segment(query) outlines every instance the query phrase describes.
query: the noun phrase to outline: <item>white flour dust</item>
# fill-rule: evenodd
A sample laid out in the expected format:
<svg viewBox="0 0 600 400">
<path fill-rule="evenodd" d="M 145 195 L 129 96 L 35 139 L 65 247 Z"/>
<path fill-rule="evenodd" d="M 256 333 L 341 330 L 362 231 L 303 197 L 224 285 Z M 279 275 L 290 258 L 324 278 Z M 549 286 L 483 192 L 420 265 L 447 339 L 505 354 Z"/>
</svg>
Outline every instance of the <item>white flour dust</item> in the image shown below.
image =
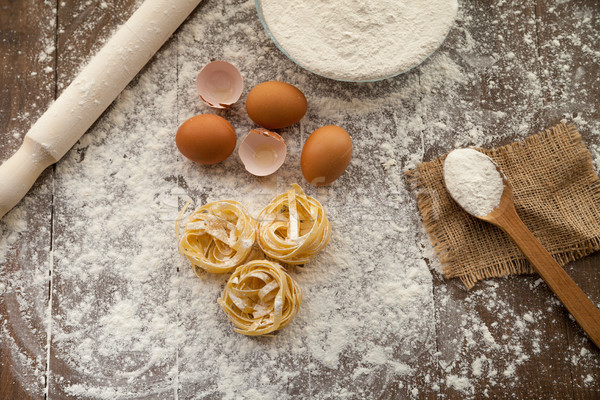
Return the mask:
<svg viewBox="0 0 600 400">
<path fill-rule="evenodd" d="M 474 149 L 456 149 L 449 153 L 444 162 L 444 179 L 446 187 L 453 199 L 466 211 L 472 215 L 479 217 L 487 215 L 499 205 L 504 188 L 504 182 L 494 163 L 488 156 Z"/>
<path fill-rule="evenodd" d="M 421 66 L 397 78 L 375 83 L 355 84 L 327 80 L 304 71 L 278 51 L 261 28 L 252 0 L 205 1 L 103 116 L 20 205 L 0 221 L 0 282 L 2 314 L 0 340 L 12 355 L 24 389 L 35 396 L 99 399 L 232 399 L 483 398 L 509 392 L 544 375 L 565 393 L 569 385 L 600 391 L 600 361 L 584 335 L 573 334 L 563 352 L 554 352 L 550 363 L 545 355 L 566 342 L 563 334 L 550 336 L 548 326 L 564 321 L 563 308 L 534 276 L 485 281 L 467 293 L 456 281 L 442 281 L 433 270 L 441 268 L 418 215 L 414 194 L 408 189 L 403 170 L 457 147 L 492 147 L 509 138 L 520 138 L 546 127 L 548 115 L 562 117 L 564 112 L 576 122 L 600 167 L 600 122 L 594 112 L 594 93 L 577 84 L 592 79 L 600 59 L 600 35 L 593 19 L 594 10 L 572 2 L 556 2 L 571 29 L 544 43 L 540 61 L 513 56 L 527 51 L 536 54 L 536 9 L 527 1 L 497 11 L 493 19 L 476 4 L 462 1 L 455 25 L 441 48 Z M 330 243 L 310 265 L 289 269 L 304 291 L 303 303 L 295 319 L 274 338 L 248 338 L 236 333 L 216 302 L 227 276 L 195 275 L 186 258 L 179 255 L 173 228 L 179 208 L 191 197 L 194 206 L 226 198 L 244 203 L 253 215 L 295 181 L 326 208 L 334 232 Z M 309 101 L 308 113 L 298 125 L 280 131 L 288 146 L 288 158 L 276 175 L 260 178 L 249 175 L 236 155 L 215 166 L 197 166 L 179 155 L 173 139 L 178 126 L 193 114 L 216 113 L 228 119 L 242 138 L 254 126 L 245 113 L 243 98 L 254 85 L 267 80 L 283 80 L 301 88 Z M 329 188 L 313 188 L 303 181 L 299 163 L 302 144 L 313 130 L 325 124 L 341 125 L 351 134 L 356 151 L 346 173 Z M 210 110 L 197 97 L 193 79 L 203 66 L 214 59 L 228 60 L 243 72 L 246 88 L 241 101 L 225 112 Z M 27 129 L 27 121 L 47 105 L 15 115 L 23 130 L 8 135 L 15 148 Z M 541 300 L 535 305 L 515 304 L 515 291 L 532 291 Z M 78 39 L 91 29 L 86 22 L 71 34 Z M 121 2 L 104 0 L 101 5 L 112 13 Z M 73 66 L 82 64 L 69 49 L 64 56 Z M 521 23 L 516 27 L 506 23 L 517 9 Z M 98 2 L 81 2 L 81 17 Z M 42 55 L 50 60 L 54 53 L 47 42 Z M 559 24 L 540 24 L 539 30 L 561 28 Z M 52 222 L 47 211 L 52 198 L 54 209 Z M 569 370 L 574 378 L 567 382 L 561 372 Z M 600 285 L 591 274 L 588 283 Z"/>
<path fill-rule="evenodd" d="M 261 4 L 263 17 L 272 35 L 286 52 L 302 66 L 323 76 L 350 81 L 365 81 L 385 78 L 407 70 L 419 64 L 439 46 L 446 36 L 455 18 L 458 6 L 457 0 L 400 1 L 396 0 L 362 1 L 350 1 L 294 0 L 290 1 L 262 0 Z"/>
</svg>

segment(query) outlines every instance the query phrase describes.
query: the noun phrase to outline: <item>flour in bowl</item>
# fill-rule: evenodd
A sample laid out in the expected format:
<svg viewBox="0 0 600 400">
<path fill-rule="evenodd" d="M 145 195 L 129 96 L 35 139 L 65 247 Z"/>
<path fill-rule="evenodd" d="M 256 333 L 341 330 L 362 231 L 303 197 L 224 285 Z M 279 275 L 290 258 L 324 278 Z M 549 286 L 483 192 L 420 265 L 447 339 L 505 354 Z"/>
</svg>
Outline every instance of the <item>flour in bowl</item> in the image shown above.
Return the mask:
<svg viewBox="0 0 600 400">
<path fill-rule="evenodd" d="M 456 0 L 401 1 L 395 0 L 380 0 L 367 2 L 340 0 L 329 1 L 315 0 L 261 0 L 261 5 L 263 17 L 272 35 L 281 47 L 300 65 L 318 74 L 335 79 L 353 81 L 379 80 L 406 71 L 419 64 L 438 48 L 445 38 L 456 16 L 458 5 Z"/>
</svg>

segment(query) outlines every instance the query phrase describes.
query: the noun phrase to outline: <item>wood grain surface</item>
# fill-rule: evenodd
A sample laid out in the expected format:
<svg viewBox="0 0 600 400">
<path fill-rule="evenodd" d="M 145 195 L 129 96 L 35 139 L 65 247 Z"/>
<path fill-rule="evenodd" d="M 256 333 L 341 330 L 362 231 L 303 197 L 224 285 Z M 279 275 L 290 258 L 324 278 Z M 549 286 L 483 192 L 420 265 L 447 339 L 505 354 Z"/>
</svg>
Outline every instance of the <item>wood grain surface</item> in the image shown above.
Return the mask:
<svg viewBox="0 0 600 400">
<path fill-rule="evenodd" d="M 537 273 L 546 283 L 595 345 L 600 348 L 600 310 L 576 284 L 520 219 L 515 208 L 512 190 L 509 186 L 505 185 L 499 205 L 490 213 L 480 218 L 499 227 L 506 232 L 527 258 Z"/>
<path fill-rule="evenodd" d="M 369 382 L 378 398 L 437 398 L 600 399 L 600 350 L 593 345 L 537 276 L 513 276 L 478 285 L 468 292 L 456 281 L 446 281 L 432 270 L 432 313 L 435 317 L 435 337 L 422 339 L 434 343 L 435 359 L 427 355 L 418 343 L 411 344 L 410 352 L 420 367 L 407 381 L 401 383 L 376 376 Z M 463 14 L 442 49 L 458 59 L 463 56 L 452 51 L 453 42 L 470 40 L 489 51 L 477 59 L 463 62 L 487 63 L 491 54 L 501 55 L 492 68 L 476 70 L 454 99 L 447 99 L 446 118 L 467 129 L 473 118 L 486 120 L 490 130 L 498 133 L 491 144 L 505 144 L 534 133 L 567 115 L 574 118 L 584 110 L 588 121 L 600 122 L 600 68 L 595 63 L 600 45 L 583 31 L 578 38 L 590 52 L 571 52 L 568 38 L 578 34 L 576 22 L 583 17 L 593 19 L 585 25 L 600 30 L 600 2 L 592 0 L 573 2 L 541 0 L 534 1 L 460 1 Z M 66 228 L 70 222 L 61 196 L 55 196 L 56 166 L 45 171 L 22 204 L 26 213 L 27 227 L 10 246 L 6 259 L 0 260 L 0 276 L 4 284 L 0 293 L 0 399 L 48 399 L 93 398 L 93 394 L 80 397 L 65 392 L 64 382 L 75 385 L 89 379 L 61 358 L 48 321 L 63 318 L 60 301 L 74 301 L 69 285 L 63 281 L 62 272 L 53 267 L 61 255 L 53 252 L 65 242 Z M 116 27 L 124 22 L 140 2 L 133 0 L 45 0 L 0 0 L 0 160 L 5 160 L 18 148 L 28 128 L 71 81 L 82 66 Z M 500 360 L 505 352 L 520 351 L 528 357 L 515 374 L 477 374 L 470 379 L 472 387 L 470 394 L 449 383 L 433 391 L 431 382 L 446 382 L 446 361 L 455 360 L 467 371 L 482 360 L 480 356 L 487 344 L 480 341 L 463 350 L 464 332 L 460 322 L 463 314 L 479 316 L 477 321 L 468 321 L 479 327 L 485 325 L 496 342 L 505 340 L 494 353 Z M 600 254 L 596 253 L 565 267 L 568 273 L 596 305 L 600 303 Z M 536 341 L 543 344 L 541 350 L 534 349 L 534 341 L 515 344 L 525 348 L 513 349 L 510 338 L 517 328 L 508 314 L 525 316 L 532 310 L 543 310 L 543 317 L 535 321 Z M 149 376 L 173 386 L 172 398 L 196 398 L 204 383 L 181 385 L 171 381 L 170 366 L 156 367 Z M 515 58 L 528 70 L 535 71 L 543 91 L 542 98 L 531 96 L 521 75 L 513 72 Z M 291 398 L 317 398 L 319 393 L 307 392 L 310 382 L 304 374 L 299 376 L 286 394 Z M 106 375 L 98 378 L 104 386 L 127 387 L 129 381 L 121 379 L 110 380 L 110 368 L 118 369 L 120 360 L 114 360 L 114 365 L 106 365 Z M 25 317 L 17 311 L 19 298 L 37 303 L 32 309 L 49 311 Z M 444 144 L 423 147 L 424 161 L 431 159 L 447 149 Z M 531 111 L 518 121 L 511 118 L 511 110 L 524 104 Z M 580 129 L 585 141 L 598 143 L 597 133 L 583 125 Z M 164 78 L 178 86 L 176 58 Z M 25 287 L 11 287 L 11 276 L 31 283 Z M 423 135 L 430 138 L 437 134 L 434 126 L 424 126 Z M 573 64 L 566 71 L 560 59 L 567 52 Z M 165 398 L 163 393 L 131 396 L 131 398 Z M 488 116 L 500 111 L 507 116 L 496 121 Z M 213 0 L 206 0 L 196 12 L 213 4 Z M 177 44 L 174 38 L 167 45 L 176 53 Z M 178 109 L 172 123 L 187 113 Z M 490 286 L 495 287 L 493 300 L 488 297 Z M 578 361 L 583 355 L 592 361 L 582 364 Z M 593 15 L 583 15 L 580 10 L 594 10 Z M 511 43 L 511 54 L 506 54 L 506 43 Z M 436 262 L 432 255 L 426 262 L 432 266 Z M 418 67 L 411 76 L 421 76 Z M 470 38 L 461 37 L 466 30 Z"/>
</svg>

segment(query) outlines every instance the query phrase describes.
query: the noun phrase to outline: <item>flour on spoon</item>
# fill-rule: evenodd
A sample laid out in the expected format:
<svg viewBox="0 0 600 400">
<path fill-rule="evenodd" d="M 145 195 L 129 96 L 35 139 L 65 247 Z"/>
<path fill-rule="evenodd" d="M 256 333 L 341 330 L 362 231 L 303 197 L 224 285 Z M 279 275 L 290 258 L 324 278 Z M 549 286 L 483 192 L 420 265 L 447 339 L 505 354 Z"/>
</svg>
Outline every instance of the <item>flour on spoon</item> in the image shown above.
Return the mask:
<svg viewBox="0 0 600 400">
<path fill-rule="evenodd" d="M 466 211 L 474 216 L 481 217 L 490 213 L 499 205 L 504 188 L 504 181 L 494 162 L 486 155 L 474 149 L 458 149 L 449 153 L 444 162 L 444 178 L 447 189 L 454 200 Z"/>
</svg>

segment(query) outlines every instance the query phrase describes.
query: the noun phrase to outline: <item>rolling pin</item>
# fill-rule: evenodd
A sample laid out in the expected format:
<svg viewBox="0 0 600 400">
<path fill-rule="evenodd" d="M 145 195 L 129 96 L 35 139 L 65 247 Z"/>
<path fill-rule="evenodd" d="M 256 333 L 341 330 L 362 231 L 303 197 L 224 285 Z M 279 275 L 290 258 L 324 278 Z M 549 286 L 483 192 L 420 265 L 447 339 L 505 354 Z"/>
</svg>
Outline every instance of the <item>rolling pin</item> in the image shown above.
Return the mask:
<svg viewBox="0 0 600 400">
<path fill-rule="evenodd" d="M 22 145 L 15 154 L 0 166 L 0 219 L 24 197 L 41 173 L 49 166 L 57 162 L 81 137 L 122 91 L 202 0 L 146 0 L 117 31 L 42 116 L 38 119 L 25 136 Z"/>
</svg>

